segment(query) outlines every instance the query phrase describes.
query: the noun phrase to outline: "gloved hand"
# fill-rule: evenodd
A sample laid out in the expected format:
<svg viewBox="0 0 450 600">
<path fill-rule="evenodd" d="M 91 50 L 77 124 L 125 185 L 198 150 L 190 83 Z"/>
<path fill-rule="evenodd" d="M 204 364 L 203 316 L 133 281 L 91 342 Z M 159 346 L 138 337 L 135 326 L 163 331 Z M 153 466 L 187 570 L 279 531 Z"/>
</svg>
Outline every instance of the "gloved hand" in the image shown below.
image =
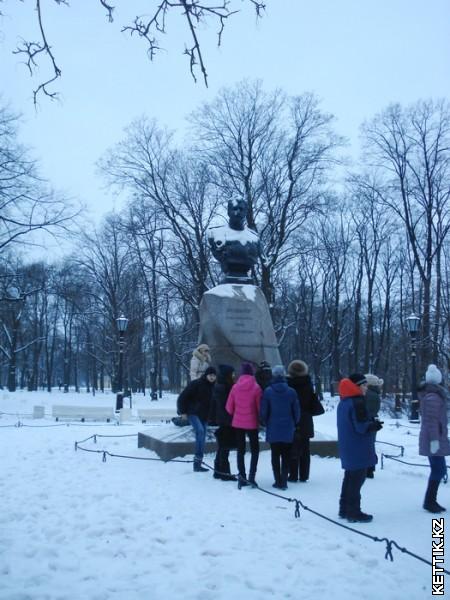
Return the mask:
<svg viewBox="0 0 450 600">
<path fill-rule="evenodd" d="M 375 432 L 376 432 L 382 429 L 383 427 L 383 422 L 376 419 L 374 419 L 374 421 L 369 424 L 368 431 Z"/>
<path fill-rule="evenodd" d="M 430 443 L 430 448 L 431 454 L 435 454 L 439 449 L 439 440 L 432 440 Z"/>
</svg>

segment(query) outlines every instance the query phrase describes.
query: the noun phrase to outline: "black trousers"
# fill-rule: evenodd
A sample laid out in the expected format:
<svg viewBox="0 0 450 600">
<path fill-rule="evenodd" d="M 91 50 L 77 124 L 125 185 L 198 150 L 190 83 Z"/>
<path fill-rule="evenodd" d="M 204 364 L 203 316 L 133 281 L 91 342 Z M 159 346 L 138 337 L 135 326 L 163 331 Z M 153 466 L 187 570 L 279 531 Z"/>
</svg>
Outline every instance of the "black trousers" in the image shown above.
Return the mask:
<svg viewBox="0 0 450 600">
<path fill-rule="evenodd" d="M 229 459 L 230 450 L 235 449 L 236 445 L 235 430 L 230 426 L 221 425 L 216 431 L 215 434 L 217 442 L 217 449 L 214 464 L 215 472 L 214 477 L 218 479 L 223 479 L 227 480 L 231 474 Z"/>
<path fill-rule="evenodd" d="M 213 477 L 221 479 L 225 475 L 230 475 L 231 471 L 230 472 L 229 455 L 230 449 L 226 447 L 218 447 L 216 453 L 214 464 L 215 473 Z"/>
<path fill-rule="evenodd" d="M 297 432 L 296 432 L 292 446 L 291 459 L 289 469 L 289 479 L 293 481 L 306 481 L 309 479 L 311 458 L 310 453 L 310 441 L 309 437 L 300 437 Z"/>
<path fill-rule="evenodd" d="M 339 512 L 341 516 L 350 517 L 358 516 L 361 511 L 360 504 L 361 499 L 360 492 L 366 478 L 367 468 L 354 470 L 345 470 L 344 477 L 342 485 L 340 501 Z"/>
<path fill-rule="evenodd" d="M 271 461 L 276 486 L 286 487 L 287 483 L 287 479 L 289 471 L 290 460 L 291 458 L 292 444 L 283 442 L 274 442 L 270 443 L 271 451 Z"/>
<path fill-rule="evenodd" d="M 258 429 L 250 430 L 235 428 L 237 448 L 237 465 L 239 474 L 242 478 L 246 479 L 245 459 L 244 458 L 246 450 L 246 436 L 248 436 L 250 446 L 251 458 L 249 476 L 250 481 L 254 480 L 256 473 L 259 455 L 259 446 Z"/>
</svg>

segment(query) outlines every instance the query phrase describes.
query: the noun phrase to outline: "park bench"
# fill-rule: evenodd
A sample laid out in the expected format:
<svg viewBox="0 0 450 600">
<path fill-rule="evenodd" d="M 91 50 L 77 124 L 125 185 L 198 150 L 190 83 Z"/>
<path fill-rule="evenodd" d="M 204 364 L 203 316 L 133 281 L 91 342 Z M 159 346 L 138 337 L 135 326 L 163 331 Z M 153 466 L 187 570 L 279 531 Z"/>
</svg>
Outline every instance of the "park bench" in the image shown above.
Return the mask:
<svg viewBox="0 0 450 600">
<path fill-rule="evenodd" d="M 172 417 L 176 416 L 176 411 L 171 409 L 164 409 L 142 408 L 138 408 L 137 413 L 138 419 L 143 423 L 150 421 L 170 421 Z"/>
<path fill-rule="evenodd" d="M 86 420 L 105 420 L 108 422 L 115 419 L 114 407 L 100 406 L 86 406 L 64 405 L 52 405 L 52 416 L 57 421 L 61 419 L 75 420 L 79 420 L 83 422 Z"/>
</svg>

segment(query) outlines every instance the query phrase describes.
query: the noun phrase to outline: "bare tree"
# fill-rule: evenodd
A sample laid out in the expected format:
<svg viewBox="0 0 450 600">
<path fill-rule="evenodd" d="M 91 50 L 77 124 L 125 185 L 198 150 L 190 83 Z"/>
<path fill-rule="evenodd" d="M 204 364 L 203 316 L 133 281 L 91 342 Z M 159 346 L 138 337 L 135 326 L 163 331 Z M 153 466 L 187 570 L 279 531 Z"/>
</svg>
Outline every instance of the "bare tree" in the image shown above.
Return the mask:
<svg viewBox="0 0 450 600">
<path fill-rule="evenodd" d="M 73 220 L 77 213 L 71 210 L 65 200 L 58 198 L 54 192 L 48 189 L 47 183 L 39 176 L 36 162 L 30 156 L 28 151 L 18 142 L 18 117 L 4 107 L 0 107 L 0 253 L 13 244 L 22 244 L 30 241 L 30 234 L 38 230 L 42 230 L 53 233 L 59 229 L 66 229 L 67 225 Z"/>
<path fill-rule="evenodd" d="M 376 190 L 380 202 L 399 217 L 404 227 L 423 291 L 422 312 L 422 341 L 421 356 L 424 364 L 431 361 L 436 349 L 436 331 L 432 326 L 433 275 L 440 258 L 444 241 L 450 228 L 450 106 L 448 102 L 421 101 L 406 109 L 398 105 L 392 105 L 363 128 L 368 156 L 383 173 L 388 180 L 389 186 Z M 435 310 L 440 311 L 441 282 L 440 275 L 437 280 L 438 287 L 434 292 Z"/>
<path fill-rule="evenodd" d="M 380 254 L 384 245 L 390 236 L 394 235 L 398 226 L 393 220 L 391 216 L 378 201 L 377 184 L 367 185 L 367 181 L 371 181 L 368 174 L 352 180 L 352 200 L 350 206 L 355 229 L 355 234 L 362 266 L 361 277 L 359 284 L 359 293 L 361 290 L 362 276 L 364 272 L 365 302 L 367 315 L 366 322 L 364 359 L 363 363 L 365 371 L 373 372 L 375 357 L 375 344 L 374 333 L 375 321 L 374 296 L 378 273 L 380 266 Z M 359 314 L 355 320 L 355 334 L 359 324 Z M 355 370 L 359 367 L 358 361 L 353 365 Z"/>
<path fill-rule="evenodd" d="M 197 319 L 200 300 L 213 279 L 210 257 L 207 241 L 207 232 L 216 213 L 217 198 L 209 189 L 209 175 L 206 166 L 172 148 L 170 134 L 158 128 L 156 124 L 143 119 L 136 122 L 128 129 L 126 138 L 108 153 L 101 166 L 110 183 L 120 187 L 140 199 L 141 207 L 149 214 L 156 213 L 160 227 L 164 228 L 167 240 L 162 273 L 184 301 L 191 306 Z"/>
<path fill-rule="evenodd" d="M 327 322 L 330 344 L 330 375 L 332 381 L 338 381 L 342 378 L 341 361 L 341 350 L 344 339 L 351 330 L 347 322 L 346 316 L 351 306 L 351 300 L 346 292 L 349 265 L 354 233 L 346 216 L 342 210 L 330 219 L 330 215 L 321 219 L 316 233 L 318 254 L 323 270 L 329 274 L 324 281 L 323 293 L 327 314 Z"/>
<path fill-rule="evenodd" d="M 445 357 L 447 369 L 450 371 L 450 241 L 448 238 L 443 246 L 442 261 L 442 292 L 441 315 L 441 325 L 440 334 L 438 340 L 438 348 L 441 356 Z"/>
<path fill-rule="evenodd" d="M 114 383 L 114 377 L 117 373 L 118 360 L 113 360 L 117 353 L 118 332 L 116 319 L 123 313 L 127 312 L 127 299 L 132 293 L 134 281 L 130 268 L 130 250 L 124 236 L 121 221 L 117 215 L 111 215 L 104 220 L 104 227 L 102 231 L 83 235 L 83 249 L 72 261 L 78 268 L 84 272 L 87 286 L 87 294 L 90 300 L 90 314 L 96 318 L 97 322 L 104 324 L 104 335 L 102 352 L 104 359 L 104 364 Z"/>
</svg>

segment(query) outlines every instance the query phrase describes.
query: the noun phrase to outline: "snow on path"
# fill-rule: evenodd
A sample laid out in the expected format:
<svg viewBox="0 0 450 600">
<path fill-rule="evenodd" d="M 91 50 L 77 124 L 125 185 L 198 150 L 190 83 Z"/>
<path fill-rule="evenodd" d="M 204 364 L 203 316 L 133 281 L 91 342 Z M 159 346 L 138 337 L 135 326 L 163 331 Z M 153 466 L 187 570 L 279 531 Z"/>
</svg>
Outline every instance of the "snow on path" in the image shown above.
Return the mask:
<svg viewBox="0 0 450 600">
<path fill-rule="evenodd" d="M 370 541 L 301 509 L 300 519 L 294 519 L 295 504 L 248 488 L 238 491 L 234 483 L 213 480 L 210 473 L 193 473 L 191 463 L 165 463 L 158 461 L 136 461 L 110 457 L 74 450 L 74 443 L 96 433 L 112 435 L 135 433 L 143 427 L 136 424 L 127 426 L 85 427 L 78 425 L 37 428 L 0 428 L 0 453 L 2 460 L 0 531 L 0 600 L 152 600 L 182 598 L 187 600 L 264 599 L 346 599 L 353 597 L 370 600 L 423 600 L 431 597 L 431 567 L 394 549 L 394 562 L 384 560 L 385 544 Z M 362 508 L 375 515 L 374 523 L 353 527 L 371 535 L 393 539 L 418 555 L 431 560 L 431 516 L 420 508 L 428 472 L 389 461 L 384 470 L 377 469 L 375 479 L 366 482 L 362 491 Z M 339 460 L 313 457 L 310 481 L 306 484 L 291 484 L 284 496 L 299 498 L 306 506 L 337 520 L 337 504 L 342 476 Z M 91 439 L 83 445 L 89 448 L 142 457 L 156 457 L 151 451 L 137 448 L 136 437 L 99 438 L 96 446 Z M 424 462 L 417 455 L 415 432 L 386 425 L 378 438 L 405 445 L 410 462 Z M 269 452 L 262 452 L 256 478 L 262 487 L 273 490 Z M 334 424 L 333 411 L 323 416 L 321 429 L 332 432 Z M 440 503 L 450 505 L 449 486 L 441 486 Z M 13 424 L 16 418 L 3 416 L 0 425 Z M 36 425 L 53 423 L 47 419 L 25 422 Z"/>
</svg>

